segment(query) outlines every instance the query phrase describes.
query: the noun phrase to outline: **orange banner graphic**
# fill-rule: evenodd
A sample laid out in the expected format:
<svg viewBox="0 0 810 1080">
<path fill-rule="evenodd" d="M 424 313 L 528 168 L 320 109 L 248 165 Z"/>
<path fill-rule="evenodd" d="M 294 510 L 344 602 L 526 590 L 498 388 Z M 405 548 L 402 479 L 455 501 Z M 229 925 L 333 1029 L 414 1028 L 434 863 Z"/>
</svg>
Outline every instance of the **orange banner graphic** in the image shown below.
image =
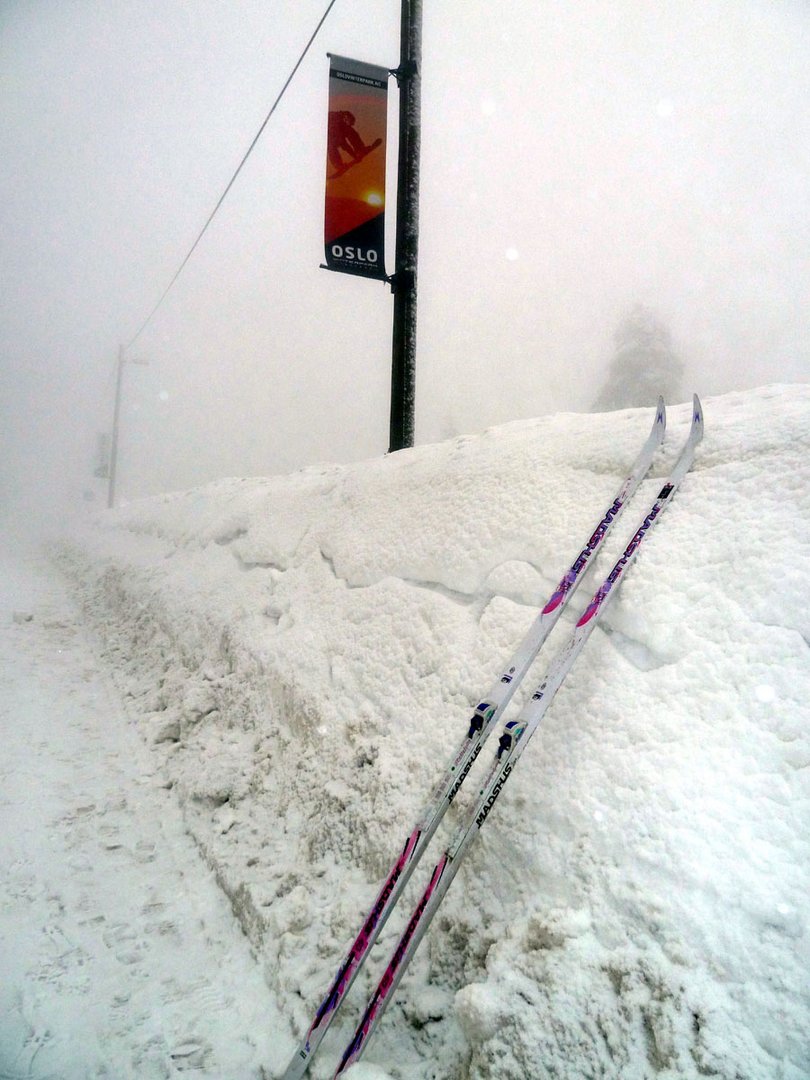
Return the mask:
<svg viewBox="0 0 810 1080">
<path fill-rule="evenodd" d="M 327 267 L 336 271 L 386 280 L 384 253 L 387 105 L 388 69 L 330 54 L 329 104 L 325 212 L 325 251 Z"/>
</svg>

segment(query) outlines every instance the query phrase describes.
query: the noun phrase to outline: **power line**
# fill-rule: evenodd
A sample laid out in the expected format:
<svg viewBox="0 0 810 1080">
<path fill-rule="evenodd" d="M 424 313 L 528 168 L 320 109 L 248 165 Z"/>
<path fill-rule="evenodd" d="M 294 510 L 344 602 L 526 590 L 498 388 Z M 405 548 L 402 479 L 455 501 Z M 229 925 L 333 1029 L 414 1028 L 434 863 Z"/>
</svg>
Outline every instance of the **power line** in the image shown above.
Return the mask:
<svg viewBox="0 0 810 1080">
<path fill-rule="evenodd" d="M 253 150 L 307 54 L 336 1 L 330 0 L 326 9 L 255 136 L 211 213 L 179 267 L 158 301 L 126 348 L 131 348 L 149 324 L 178 279 L 216 215 Z"/>
</svg>

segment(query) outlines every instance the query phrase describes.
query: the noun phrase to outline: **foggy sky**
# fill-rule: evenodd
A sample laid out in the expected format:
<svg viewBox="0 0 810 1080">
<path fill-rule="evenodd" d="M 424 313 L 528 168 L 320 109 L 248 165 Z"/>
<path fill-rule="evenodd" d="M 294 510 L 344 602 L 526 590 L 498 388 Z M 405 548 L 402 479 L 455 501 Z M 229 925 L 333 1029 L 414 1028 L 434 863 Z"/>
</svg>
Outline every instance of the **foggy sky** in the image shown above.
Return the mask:
<svg viewBox="0 0 810 1080">
<path fill-rule="evenodd" d="M 810 377 L 810 115 L 810 8 L 800 0 L 518 1 L 506 4 L 425 3 L 417 405 L 418 443 L 512 419 L 590 407 L 600 387 L 618 320 L 637 301 L 652 306 L 670 328 L 686 367 L 684 397 Z M 131 340 L 173 275 L 246 150 L 326 6 L 326 0 L 298 0 L 294 5 L 246 0 L 136 0 L 5 0 L 0 6 L 0 515 L 80 506 L 84 490 L 103 504 L 105 485 L 91 478 L 97 433 L 110 429 L 117 347 Z M 398 0 L 340 0 L 196 254 L 131 354 L 150 366 L 126 366 L 121 434 L 120 493 L 124 498 L 188 486 L 222 476 L 271 474 L 326 460 L 350 461 L 381 454 L 387 447 L 392 297 L 382 284 L 321 271 L 328 50 L 392 67 L 398 63 Z M 394 145 L 389 162 L 388 226 L 394 226 Z M 390 124 L 395 135 L 396 88 L 392 79 Z"/>
</svg>

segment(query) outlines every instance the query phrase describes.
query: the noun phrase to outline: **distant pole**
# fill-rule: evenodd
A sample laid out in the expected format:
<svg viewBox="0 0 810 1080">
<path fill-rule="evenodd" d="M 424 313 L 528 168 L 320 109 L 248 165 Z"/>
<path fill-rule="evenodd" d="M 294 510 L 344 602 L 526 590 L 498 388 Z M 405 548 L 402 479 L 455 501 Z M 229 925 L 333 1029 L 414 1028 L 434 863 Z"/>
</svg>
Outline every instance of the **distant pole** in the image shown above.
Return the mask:
<svg viewBox="0 0 810 1080">
<path fill-rule="evenodd" d="M 121 344 L 118 351 L 118 359 L 115 400 L 110 455 L 108 493 L 108 508 L 113 508 L 115 504 L 115 491 L 118 449 L 119 424 L 123 371 L 125 361 L 124 348 Z"/>
<path fill-rule="evenodd" d="M 392 352 L 392 376 L 389 453 L 414 445 L 415 368 L 416 350 L 418 230 L 419 164 L 420 145 L 422 0 L 401 0 L 401 39 L 400 66 L 396 73 L 400 91 L 397 208 L 395 271 L 392 282 L 394 302 Z"/>
<path fill-rule="evenodd" d="M 143 359 L 127 358 L 124 346 L 119 346 L 118 355 L 116 387 L 110 454 L 108 493 L 108 508 L 113 508 L 115 504 L 115 495 L 119 442 L 120 417 L 124 367 L 127 362 L 143 366 L 149 366 L 149 361 Z"/>
</svg>

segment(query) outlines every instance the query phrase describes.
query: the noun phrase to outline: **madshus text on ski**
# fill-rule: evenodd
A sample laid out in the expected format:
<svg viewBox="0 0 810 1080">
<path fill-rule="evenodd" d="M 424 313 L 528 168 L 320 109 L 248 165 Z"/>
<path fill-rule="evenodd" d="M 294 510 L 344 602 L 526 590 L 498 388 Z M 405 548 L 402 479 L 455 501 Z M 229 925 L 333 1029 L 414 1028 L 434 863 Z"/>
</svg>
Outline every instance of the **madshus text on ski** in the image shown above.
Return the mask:
<svg viewBox="0 0 810 1080">
<path fill-rule="evenodd" d="M 451 757 L 395 861 L 301 1043 L 281 1080 L 299 1080 L 306 1072 L 322 1040 L 416 866 L 488 738 L 572 596 L 576 592 L 593 557 L 648 472 L 657 449 L 665 439 L 666 415 L 663 399 L 659 399 L 652 428 L 626 479 L 494 684 L 476 707 L 464 737 Z M 470 845 L 484 824 L 527 745 L 589 637 L 612 600 L 626 572 L 690 468 L 703 433 L 703 412 L 698 396 L 694 397 L 690 432 L 668 478 L 634 530 L 624 550 L 589 602 L 568 640 L 515 720 L 505 724 L 490 768 L 459 830 L 439 859 L 334 1074 L 336 1078 L 360 1059 Z"/>
</svg>

